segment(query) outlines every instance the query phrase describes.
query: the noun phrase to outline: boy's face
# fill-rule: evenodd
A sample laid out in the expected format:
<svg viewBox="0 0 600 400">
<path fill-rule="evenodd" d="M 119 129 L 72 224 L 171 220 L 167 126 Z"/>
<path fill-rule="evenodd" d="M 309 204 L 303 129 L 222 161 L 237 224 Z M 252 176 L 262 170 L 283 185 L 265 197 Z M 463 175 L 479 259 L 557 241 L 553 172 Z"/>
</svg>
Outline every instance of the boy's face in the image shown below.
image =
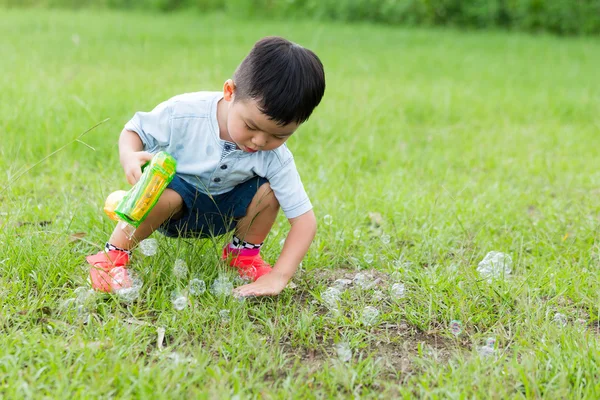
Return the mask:
<svg viewBox="0 0 600 400">
<path fill-rule="evenodd" d="M 291 123 L 282 127 L 268 118 L 268 116 L 261 112 L 256 101 L 252 99 L 247 99 L 234 101 L 233 90 L 229 97 L 227 92 L 224 97 L 228 102 L 229 107 L 227 121 L 227 129 L 230 137 L 244 152 L 251 152 L 272 150 L 284 144 L 291 135 L 295 132 L 299 125 L 296 123 Z"/>
</svg>

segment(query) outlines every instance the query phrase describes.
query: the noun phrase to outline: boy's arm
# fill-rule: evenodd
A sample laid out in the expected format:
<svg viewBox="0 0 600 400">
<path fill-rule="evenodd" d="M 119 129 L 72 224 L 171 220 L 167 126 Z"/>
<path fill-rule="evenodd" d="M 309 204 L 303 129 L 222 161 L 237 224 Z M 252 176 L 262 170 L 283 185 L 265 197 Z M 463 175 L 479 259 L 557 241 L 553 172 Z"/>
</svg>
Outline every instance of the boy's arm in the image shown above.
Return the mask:
<svg viewBox="0 0 600 400">
<path fill-rule="evenodd" d="M 165 147 L 170 143 L 171 131 L 171 123 L 173 111 L 173 103 L 170 99 L 158 105 L 151 112 L 136 112 L 132 119 L 126 123 L 119 139 L 119 146 L 120 160 L 126 175 L 129 183 L 133 185 L 138 181 L 142 174 L 141 166 L 152 159 L 152 154 L 142 150 L 146 149 L 154 153 L 158 151 L 160 147 Z"/>
<path fill-rule="evenodd" d="M 128 181 L 131 185 L 135 184 L 140 178 L 142 173 L 141 166 L 146 162 L 152 160 L 152 154 L 144 151 L 144 146 L 142 141 L 137 133 L 129 130 L 123 129 L 119 138 L 119 147 L 120 161 L 122 165 Z"/>
<path fill-rule="evenodd" d="M 248 296 L 277 295 L 283 290 L 296 271 L 300 263 L 307 253 L 316 233 L 316 228 L 317 224 L 314 212 L 311 210 L 298 217 L 290 219 L 291 228 L 284 245 L 282 252 L 273 269 L 270 273 L 262 276 L 253 283 L 239 287 L 235 291 L 236 294 L 242 296 Z"/>
<path fill-rule="evenodd" d="M 277 271 L 279 275 L 286 279 L 286 284 L 293 276 L 301 262 L 307 253 L 310 246 L 315 236 L 317 227 L 316 220 L 313 210 L 311 210 L 298 217 L 290 219 L 291 228 L 286 239 L 282 252 L 274 267 L 273 272 Z"/>
<path fill-rule="evenodd" d="M 123 129 L 120 135 L 118 143 L 119 143 L 119 151 L 121 159 L 130 153 L 140 151 L 144 149 L 143 143 L 139 136 L 136 132 L 125 129 Z"/>
</svg>

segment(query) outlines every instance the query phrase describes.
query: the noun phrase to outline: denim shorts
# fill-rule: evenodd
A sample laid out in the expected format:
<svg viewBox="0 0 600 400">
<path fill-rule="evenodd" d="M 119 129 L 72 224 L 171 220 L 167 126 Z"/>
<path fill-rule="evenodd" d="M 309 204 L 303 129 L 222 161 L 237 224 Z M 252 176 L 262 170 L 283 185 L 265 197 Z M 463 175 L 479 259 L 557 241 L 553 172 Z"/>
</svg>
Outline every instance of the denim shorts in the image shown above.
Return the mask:
<svg viewBox="0 0 600 400">
<path fill-rule="evenodd" d="M 261 177 L 255 177 L 238 185 L 227 193 L 216 195 L 208 195 L 199 191 L 191 184 L 176 175 L 167 187 L 178 193 L 183 199 L 183 216 L 175 220 L 171 219 L 165 222 L 158 230 L 167 237 L 187 237 L 204 238 L 220 236 L 234 229 L 238 220 L 244 217 L 251 202 L 260 187 L 269 181 Z"/>
</svg>

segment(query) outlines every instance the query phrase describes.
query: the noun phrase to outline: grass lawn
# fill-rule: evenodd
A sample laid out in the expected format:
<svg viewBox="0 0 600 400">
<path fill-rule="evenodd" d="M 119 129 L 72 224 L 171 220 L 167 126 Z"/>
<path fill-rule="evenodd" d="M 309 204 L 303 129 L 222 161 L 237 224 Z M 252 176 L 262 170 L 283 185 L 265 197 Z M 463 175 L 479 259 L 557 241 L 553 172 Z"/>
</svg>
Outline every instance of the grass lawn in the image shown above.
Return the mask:
<svg viewBox="0 0 600 400">
<path fill-rule="evenodd" d="M 349 398 L 447 397 L 456 398 L 599 398 L 599 218 L 600 42 L 592 38 L 566 39 L 544 36 L 297 22 L 245 21 L 218 15 L 2 10 L 0 16 L 0 186 L 0 357 L 0 398 Z M 320 222 L 319 233 L 293 284 L 278 297 L 241 302 L 207 293 L 189 297 L 188 307 L 178 311 L 171 303 L 172 291 L 185 291 L 190 278 L 204 279 L 209 286 L 220 273 L 235 277 L 218 262 L 219 250 L 228 238 L 204 241 L 167 239 L 155 233 L 160 251 L 150 258 L 135 252 L 133 267 L 144 282 L 138 298 L 129 304 L 116 296 L 87 294 L 85 255 L 97 252 L 114 227 L 101 210 L 107 193 L 128 187 L 118 160 L 117 139 L 123 125 L 137 110 L 148 110 L 175 94 L 200 90 L 219 90 L 255 41 L 268 34 L 283 35 L 316 51 L 325 64 L 328 85 L 323 103 L 289 143 Z M 478 263 L 492 250 L 512 257 L 512 272 L 490 282 L 477 272 Z M 325 293 L 337 278 L 352 279 L 361 271 L 372 286 L 355 283 L 341 293 L 337 312 L 331 311 Z M 275 262 L 289 225 L 281 215 L 263 250 L 268 261 Z M 18 178 L 21 173 L 105 118 L 111 119 L 75 142 Z M 186 260 L 190 273 L 183 279 L 173 275 L 175 260 Z M 380 312 L 371 325 L 365 324 L 362 310 L 370 305 Z M 336 345 L 348 345 L 353 355 L 346 363 L 337 356 Z M 393 295 L 392 284 L 404 284 L 405 296 Z M 486 357 L 481 350 L 489 337 L 496 340 Z M 461 321 L 463 331 L 454 336 L 452 321 Z"/>
</svg>

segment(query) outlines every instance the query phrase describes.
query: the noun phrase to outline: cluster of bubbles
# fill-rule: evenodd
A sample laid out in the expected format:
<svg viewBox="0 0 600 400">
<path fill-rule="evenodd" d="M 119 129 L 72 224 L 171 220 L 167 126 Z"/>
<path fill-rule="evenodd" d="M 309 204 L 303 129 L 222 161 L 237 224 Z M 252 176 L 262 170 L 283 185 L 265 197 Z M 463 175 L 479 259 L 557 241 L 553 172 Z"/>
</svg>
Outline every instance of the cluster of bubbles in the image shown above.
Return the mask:
<svg viewBox="0 0 600 400">
<path fill-rule="evenodd" d="M 115 290 L 115 294 L 122 302 L 130 304 L 134 302 L 139 297 L 143 284 L 142 279 L 134 271 L 128 270 L 123 267 L 117 267 L 112 270 L 112 285 L 119 288 Z M 147 239 L 140 242 L 138 245 L 140 252 L 145 256 L 152 256 L 156 255 L 158 247 L 158 243 L 156 239 Z M 131 284 L 126 283 L 129 280 Z"/>
<path fill-rule="evenodd" d="M 381 225 L 383 222 L 383 218 L 380 214 L 376 213 L 369 213 L 369 218 L 371 219 L 370 226 L 371 233 L 376 234 L 380 236 L 381 242 L 385 245 L 389 245 L 391 241 L 391 236 L 387 234 L 383 234 L 381 230 Z M 325 225 L 330 226 L 333 224 L 333 217 L 328 214 L 323 217 L 323 221 Z M 353 232 L 354 239 L 360 239 L 363 233 L 360 228 L 356 228 Z M 343 240 L 344 236 L 342 232 L 338 232 L 337 237 L 338 240 Z M 369 260 L 365 262 L 370 263 Z"/>
<path fill-rule="evenodd" d="M 483 358 L 492 356 L 496 354 L 496 338 L 490 337 L 486 340 L 485 344 L 477 349 L 478 352 Z M 463 326 L 461 320 L 452 320 L 449 325 L 450 331 L 457 338 L 463 331 Z"/>
<path fill-rule="evenodd" d="M 320 295 L 325 306 L 332 311 L 338 312 L 343 292 L 354 286 L 363 290 L 373 289 L 380 283 L 381 279 L 374 279 L 369 273 L 359 272 L 352 279 L 342 278 L 337 280 Z M 481 277 L 491 282 L 496 279 L 505 279 L 512 271 L 512 259 L 510 255 L 495 251 L 490 251 L 478 265 L 477 270 Z M 205 293 L 208 285 L 201 279 L 192 277 L 187 287 L 187 291 L 175 291 L 170 295 L 173 308 L 180 311 L 186 308 L 189 303 L 188 295 L 199 296 Z M 237 282 L 233 282 L 228 276 L 221 274 L 210 285 L 209 292 L 216 297 L 226 297 L 232 294 L 234 283 L 244 283 L 244 279 L 236 277 Z M 89 303 L 93 297 L 94 291 L 82 287 L 75 290 L 75 298 L 67 300 L 76 305 L 78 311 L 82 316 L 86 316 Z M 143 282 L 135 274 L 130 272 L 132 283 L 132 287 L 119 289 L 116 293 L 124 302 L 131 302 L 138 297 Z M 376 307 L 368 305 L 361 310 L 361 323 L 366 326 L 376 325 L 380 317 L 380 312 Z M 343 362 L 349 362 L 352 358 L 352 351 L 350 345 L 344 341 L 336 344 L 335 349 L 338 359 Z M 496 341 L 495 337 L 489 337 L 477 351 L 483 358 L 496 355 Z M 173 275 L 178 279 L 186 279 L 189 274 L 189 267 L 183 259 L 176 259 L 173 268 Z M 139 244 L 139 250 L 146 256 L 156 255 L 158 246 L 156 239 L 146 239 Z M 403 283 L 394 282 L 389 289 L 389 295 L 392 300 L 403 299 L 406 295 L 406 288 Z M 461 320 L 452 320 L 449 325 L 450 333 L 456 337 L 462 335 L 463 327 Z M 228 324 L 231 320 L 231 313 L 229 309 L 220 309 L 219 318 L 222 324 Z M 553 322 L 562 327 L 568 323 L 565 314 L 556 313 L 553 318 Z M 362 258 L 365 263 L 370 264 L 374 261 L 374 255 L 367 251 Z M 373 294 L 374 301 L 379 302 L 384 299 L 384 293 L 376 289 Z M 382 234 L 381 239 L 382 243 L 388 245 L 391 241 L 390 235 Z M 331 225 L 333 221 L 332 215 L 325 215 L 324 220 L 325 225 Z M 360 229 L 356 229 L 353 233 L 355 238 L 360 238 L 362 234 Z M 117 273 L 116 279 L 120 279 Z"/>
<path fill-rule="evenodd" d="M 171 293 L 171 301 L 174 308 L 180 311 L 186 308 L 189 303 L 188 295 L 195 296 L 203 295 L 207 289 L 207 285 L 205 281 L 196 277 L 192 277 L 188 283 L 187 290 L 176 290 Z M 217 297 L 223 297 L 231 295 L 233 291 L 234 283 L 224 274 L 218 276 L 211 284 L 209 290 L 211 294 Z M 156 239 L 147 239 L 139 242 L 138 249 L 143 255 L 148 257 L 156 255 L 158 247 L 158 243 Z M 174 263 L 172 270 L 174 277 L 180 280 L 186 279 L 189 274 L 189 268 L 186 262 L 182 259 L 177 259 Z M 122 289 L 117 293 L 121 297 L 130 301 L 136 297 L 135 295 L 141 287 L 141 280 L 136 279 L 132 288 Z M 221 310 L 220 315 L 222 321 L 229 321 L 229 310 Z M 247 282 L 243 278 L 239 278 L 237 283 L 241 284 Z"/>
<path fill-rule="evenodd" d="M 193 278 L 188 282 L 187 291 L 174 290 L 171 295 L 171 300 L 174 308 L 180 311 L 186 308 L 189 302 L 188 299 L 188 294 L 192 296 L 199 296 L 204 294 L 207 290 L 207 286 L 204 280 L 197 278 Z M 234 286 L 234 282 L 227 276 L 222 274 L 215 279 L 210 286 L 209 290 L 212 295 L 216 297 L 226 297 L 232 295 Z M 222 310 L 220 314 L 221 320 L 225 322 L 228 321 L 228 316 L 229 310 Z M 244 282 L 240 277 L 238 280 L 243 283 Z"/>
<path fill-rule="evenodd" d="M 115 293 L 120 300 L 125 303 L 131 303 L 135 301 L 139 297 L 143 283 L 142 279 L 133 271 L 129 270 L 130 271 L 124 271 L 124 273 L 129 275 L 129 278 L 131 282 L 131 286 L 127 287 L 123 287 L 115 291 Z"/>
<path fill-rule="evenodd" d="M 374 289 L 381 282 L 380 278 L 375 279 L 370 274 L 363 272 L 359 272 L 351 279 L 343 278 L 335 280 L 332 285 L 324 290 L 321 294 L 321 299 L 323 303 L 333 314 L 338 314 L 341 303 L 341 299 L 343 292 L 353 287 L 359 288 L 363 290 L 367 290 Z M 380 312 L 376 307 L 370 306 L 365 306 L 361 312 L 361 323 L 366 326 L 371 326 L 376 324 L 380 316 Z M 396 301 L 406 296 L 406 289 L 404 283 L 394 282 L 389 289 L 389 296 L 392 300 Z M 385 294 L 380 290 L 373 290 L 372 297 L 375 302 L 379 303 L 385 298 Z"/>
</svg>

